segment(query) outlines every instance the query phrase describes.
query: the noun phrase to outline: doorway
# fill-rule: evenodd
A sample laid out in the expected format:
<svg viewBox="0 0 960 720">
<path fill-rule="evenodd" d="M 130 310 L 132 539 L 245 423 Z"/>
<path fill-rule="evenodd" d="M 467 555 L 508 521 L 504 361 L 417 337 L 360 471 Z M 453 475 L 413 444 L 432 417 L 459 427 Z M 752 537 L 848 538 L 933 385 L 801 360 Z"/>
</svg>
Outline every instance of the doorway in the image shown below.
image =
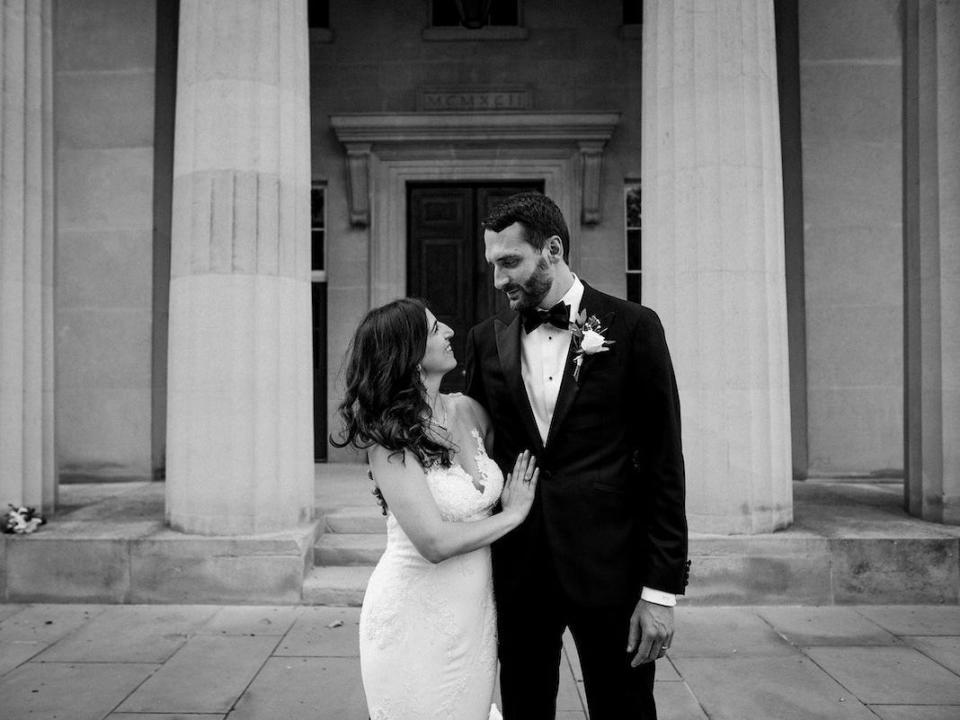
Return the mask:
<svg viewBox="0 0 960 720">
<path fill-rule="evenodd" d="M 544 191 L 544 181 L 497 182 L 407 183 L 407 296 L 423 298 L 440 321 L 450 326 L 455 333 L 451 343 L 459 363 L 458 368 L 446 376 L 441 386 L 441 392 L 462 392 L 465 384 L 464 365 L 466 333 L 474 324 L 506 308 L 506 297 L 494 290 L 491 273 L 485 260 L 481 221 L 497 203 L 513 194 L 524 191 Z"/>
</svg>

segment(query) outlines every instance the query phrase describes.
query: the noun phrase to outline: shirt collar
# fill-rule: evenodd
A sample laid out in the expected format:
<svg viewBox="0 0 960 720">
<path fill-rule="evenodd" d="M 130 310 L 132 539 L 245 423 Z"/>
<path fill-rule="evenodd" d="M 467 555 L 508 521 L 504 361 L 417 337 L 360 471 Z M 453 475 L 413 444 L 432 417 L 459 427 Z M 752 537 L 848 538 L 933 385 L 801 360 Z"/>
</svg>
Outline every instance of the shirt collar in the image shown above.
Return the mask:
<svg viewBox="0 0 960 720">
<path fill-rule="evenodd" d="M 565 295 L 560 300 L 570 306 L 570 314 L 569 321 L 574 323 L 579 314 L 584 288 L 583 284 L 575 274 L 574 281 L 572 285 Z"/>
</svg>

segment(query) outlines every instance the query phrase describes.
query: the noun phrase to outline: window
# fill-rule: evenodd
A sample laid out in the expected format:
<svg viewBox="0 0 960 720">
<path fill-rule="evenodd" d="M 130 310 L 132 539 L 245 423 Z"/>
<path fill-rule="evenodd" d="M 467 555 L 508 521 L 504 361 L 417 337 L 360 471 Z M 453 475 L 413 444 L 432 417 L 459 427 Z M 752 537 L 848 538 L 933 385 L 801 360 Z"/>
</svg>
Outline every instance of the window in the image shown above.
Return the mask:
<svg viewBox="0 0 960 720">
<path fill-rule="evenodd" d="M 454 2 L 450 0 L 433 0 L 432 4 L 431 23 L 433 27 L 452 27 L 463 26 L 473 28 L 478 28 L 484 26 L 516 26 L 520 25 L 519 0 L 490 0 L 489 9 L 482 18 L 480 14 L 483 2 Z M 462 18 L 458 6 L 464 6 L 464 18 Z M 474 12 L 471 8 L 478 8 Z"/>
<path fill-rule="evenodd" d="M 314 410 L 314 462 L 324 462 L 327 458 L 327 363 L 326 359 L 327 345 L 327 309 L 326 242 L 325 183 L 313 182 L 311 189 L 311 286 Z"/>
<path fill-rule="evenodd" d="M 429 11 L 428 24 L 422 31 L 422 39 L 426 41 L 448 42 L 467 41 L 520 41 L 528 39 L 528 31 L 522 24 L 522 7 L 519 0 L 435 0 L 428 4 Z"/>
<path fill-rule="evenodd" d="M 623 0 L 623 25 L 638 25 L 642 24 L 643 18 L 643 0 Z"/>
<path fill-rule="evenodd" d="M 314 183 L 311 189 L 311 261 L 312 281 L 326 281 L 325 242 L 325 186 L 321 183 Z"/>
<path fill-rule="evenodd" d="M 638 304 L 641 300 L 641 188 L 639 182 L 628 181 L 625 185 L 624 201 L 625 215 L 625 258 L 627 299 Z"/>
<path fill-rule="evenodd" d="M 329 29 L 329 0 L 307 0 L 307 5 L 308 27 L 311 29 Z"/>
</svg>

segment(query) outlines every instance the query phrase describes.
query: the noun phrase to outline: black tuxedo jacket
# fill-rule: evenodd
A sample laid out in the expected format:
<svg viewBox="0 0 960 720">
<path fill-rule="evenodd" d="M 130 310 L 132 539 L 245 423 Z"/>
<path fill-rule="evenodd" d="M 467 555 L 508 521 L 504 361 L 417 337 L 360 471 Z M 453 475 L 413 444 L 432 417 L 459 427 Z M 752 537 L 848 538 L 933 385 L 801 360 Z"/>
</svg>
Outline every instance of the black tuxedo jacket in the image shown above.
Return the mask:
<svg viewBox="0 0 960 720">
<path fill-rule="evenodd" d="M 529 595 L 528 581 L 537 563 L 552 563 L 561 586 L 571 600 L 583 606 L 601 607 L 636 601 L 643 586 L 681 595 L 687 582 L 687 532 L 684 505 L 684 480 L 678 391 L 660 320 L 651 309 L 600 292 L 585 284 L 580 309 L 601 320 L 605 339 L 615 341 L 609 351 L 585 356 L 578 380 L 573 379 L 572 342 L 546 444 L 541 440 L 522 378 L 520 352 L 521 322 L 519 314 L 508 310 L 481 323 L 469 331 L 465 362 L 468 394 L 482 404 L 492 417 L 495 433 L 493 456 L 505 474 L 510 471 L 519 452 L 529 448 L 537 457 L 541 475 L 533 508 L 523 524 L 493 545 L 494 573 L 498 602 Z"/>
</svg>

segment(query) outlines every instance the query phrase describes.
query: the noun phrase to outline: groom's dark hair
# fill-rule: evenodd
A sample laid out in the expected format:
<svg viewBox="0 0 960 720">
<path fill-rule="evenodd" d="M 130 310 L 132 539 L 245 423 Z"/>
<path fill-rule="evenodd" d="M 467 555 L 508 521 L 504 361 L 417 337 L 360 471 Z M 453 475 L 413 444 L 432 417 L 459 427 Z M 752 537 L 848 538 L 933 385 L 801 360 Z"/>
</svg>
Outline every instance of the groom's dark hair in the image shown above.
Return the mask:
<svg viewBox="0 0 960 720">
<path fill-rule="evenodd" d="M 542 250 L 548 238 L 555 235 L 562 241 L 564 262 L 569 262 L 569 231 L 561 211 L 551 199 L 539 192 L 528 191 L 512 195 L 493 207 L 489 215 L 481 221 L 481 226 L 486 230 L 500 232 L 514 223 L 520 223 L 525 229 L 525 240 L 538 250 Z"/>
</svg>

